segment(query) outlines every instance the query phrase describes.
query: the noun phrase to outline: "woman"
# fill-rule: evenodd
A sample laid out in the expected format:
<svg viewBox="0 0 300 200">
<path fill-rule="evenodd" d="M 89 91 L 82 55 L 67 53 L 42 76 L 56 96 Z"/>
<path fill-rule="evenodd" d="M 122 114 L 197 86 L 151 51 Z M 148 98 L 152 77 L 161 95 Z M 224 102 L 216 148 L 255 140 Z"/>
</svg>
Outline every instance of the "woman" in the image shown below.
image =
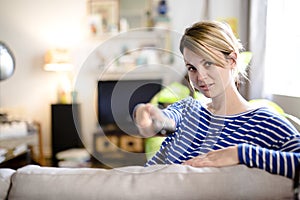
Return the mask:
<svg viewBox="0 0 300 200">
<path fill-rule="evenodd" d="M 220 167 L 241 164 L 262 169 L 274 174 L 279 174 L 291 178 L 295 176 L 295 170 L 299 163 L 300 155 L 300 143 L 298 131 L 283 117 L 274 113 L 267 108 L 254 108 L 239 94 L 237 87 L 238 77 L 245 74 L 245 70 L 241 66 L 239 60 L 242 46 L 233 33 L 229 26 L 223 23 L 206 21 L 197 23 L 187 29 L 181 40 L 180 46 L 191 85 L 212 100 L 210 104 L 204 105 L 199 101 L 190 97 L 173 104 L 162 111 L 150 104 L 140 104 L 135 111 L 135 120 L 141 134 L 147 137 L 155 135 L 157 122 L 176 127 L 175 131 L 166 138 L 158 152 L 145 165 L 180 163 L 197 167 Z"/>
</svg>

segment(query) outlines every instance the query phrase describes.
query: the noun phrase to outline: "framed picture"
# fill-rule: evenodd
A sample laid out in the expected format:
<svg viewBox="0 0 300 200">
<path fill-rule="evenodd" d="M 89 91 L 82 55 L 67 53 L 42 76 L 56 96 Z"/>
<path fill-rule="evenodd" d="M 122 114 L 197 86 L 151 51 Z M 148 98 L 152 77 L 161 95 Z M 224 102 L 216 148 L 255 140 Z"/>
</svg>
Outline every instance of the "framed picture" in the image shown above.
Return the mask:
<svg viewBox="0 0 300 200">
<path fill-rule="evenodd" d="M 87 4 L 88 12 L 89 28 L 92 35 L 100 35 L 104 33 L 109 33 L 118 32 L 119 28 L 119 0 L 88 0 Z"/>
</svg>

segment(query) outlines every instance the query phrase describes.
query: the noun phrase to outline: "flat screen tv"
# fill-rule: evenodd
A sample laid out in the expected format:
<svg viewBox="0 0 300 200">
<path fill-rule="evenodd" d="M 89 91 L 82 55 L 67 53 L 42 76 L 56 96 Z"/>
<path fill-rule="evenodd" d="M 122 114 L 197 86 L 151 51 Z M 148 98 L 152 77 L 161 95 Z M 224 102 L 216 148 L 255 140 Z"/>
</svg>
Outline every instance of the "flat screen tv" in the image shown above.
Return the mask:
<svg viewBox="0 0 300 200">
<path fill-rule="evenodd" d="M 98 120 L 100 126 L 104 125 L 113 124 L 120 126 L 133 125 L 132 115 L 135 106 L 140 103 L 148 103 L 153 97 L 156 94 L 162 89 L 162 79 L 150 79 L 148 80 L 142 79 L 140 80 L 102 80 L 98 81 Z"/>
</svg>

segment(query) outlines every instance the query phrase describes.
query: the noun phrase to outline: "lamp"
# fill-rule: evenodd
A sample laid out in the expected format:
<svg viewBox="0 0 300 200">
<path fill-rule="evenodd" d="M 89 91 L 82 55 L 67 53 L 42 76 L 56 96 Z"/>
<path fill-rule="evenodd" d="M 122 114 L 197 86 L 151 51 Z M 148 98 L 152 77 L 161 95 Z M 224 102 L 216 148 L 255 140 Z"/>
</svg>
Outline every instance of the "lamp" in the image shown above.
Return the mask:
<svg viewBox="0 0 300 200">
<path fill-rule="evenodd" d="M 64 103 L 62 104 L 71 103 L 72 90 L 71 87 L 71 80 L 72 78 L 70 72 L 72 71 L 73 67 L 73 66 L 70 61 L 71 59 L 70 54 L 68 49 L 61 49 L 57 48 L 55 49 L 51 49 L 46 52 L 45 57 L 45 61 L 44 70 L 47 71 L 58 72 L 59 74 L 59 82 L 57 88 L 57 99 L 58 103 Z"/>
<path fill-rule="evenodd" d="M 44 70 L 47 71 L 71 71 L 73 67 L 73 66 L 70 62 L 70 54 L 68 50 L 66 49 L 52 49 L 47 51 L 45 57 L 45 61 Z"/>
</svg>

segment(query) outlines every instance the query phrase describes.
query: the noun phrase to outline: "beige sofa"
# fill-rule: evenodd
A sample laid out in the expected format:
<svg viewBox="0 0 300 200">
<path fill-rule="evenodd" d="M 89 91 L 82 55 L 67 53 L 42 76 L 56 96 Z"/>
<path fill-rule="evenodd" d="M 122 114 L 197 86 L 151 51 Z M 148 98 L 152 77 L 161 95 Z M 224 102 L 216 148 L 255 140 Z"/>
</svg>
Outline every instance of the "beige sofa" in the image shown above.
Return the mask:
<svg viewBox="0 0 300 200">
<path fill-rule="evenodd" d="M 241 165 L 231 167 L 217 168 L 194 168 L 189 166 L 177 165 L 163 165 L 153 166 L 145 168 L 140 166 L 133 166 L 111 169 L 112 170 L 89 168 L 60 168 L 42 167 L 33 165 L 29 165 L 15 171 L 10 169 L 0 169 L 0 199 L 19 200 L 37 200 L 64 199 L 77 200 L 102 199 L 106 200 L 113 199 L 128 199 L 132 200 L 136 199 L 143 200 L 149 199 L 154 200 L 165 199 L 163 200 L 204 199 L 228 199 L 232 200 L 237 199 L 292 199 L 293 195 L 292 190 L 292 180 L 281 176 L 273 175 L 258 169 L 251 169 Z"/>
</svg>

